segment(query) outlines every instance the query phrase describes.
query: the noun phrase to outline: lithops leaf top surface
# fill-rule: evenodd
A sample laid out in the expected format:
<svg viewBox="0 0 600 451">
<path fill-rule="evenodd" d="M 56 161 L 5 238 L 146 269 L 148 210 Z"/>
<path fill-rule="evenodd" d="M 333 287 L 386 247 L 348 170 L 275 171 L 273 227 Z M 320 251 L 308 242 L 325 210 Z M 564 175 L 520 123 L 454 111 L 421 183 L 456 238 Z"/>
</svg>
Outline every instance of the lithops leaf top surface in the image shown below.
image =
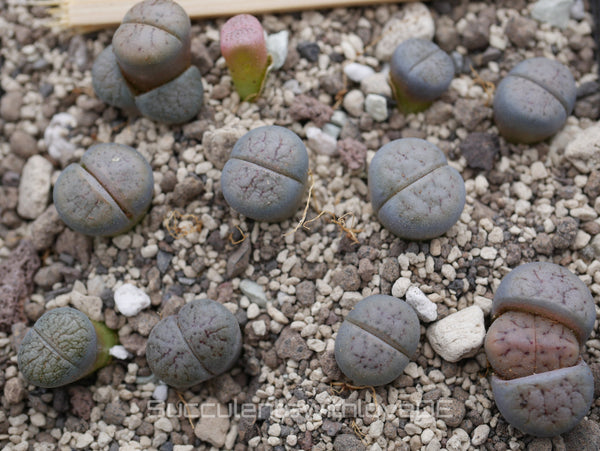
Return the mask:
<svg viewBox="0 0 600 451">
<path fill-rule="evenodd" d="M 236 318 L 222 305 L 209 299 L 191 301 L 183 307 L 178 314 L 165 318 L 154 327 L 149 336 L 146 355 L 150 369 L 162 380 L 173 387 L 187 387 L 207 380 L 225 371 L 235 362 L 241 350 L 241 332 Z"/>
<path fill-rule="evenodd" d="M 525 311 L 538 314 L 562 323 L 573 330 L 582 344 L 586 340 L 593 328 L 596 314 L 593 298 L 588 288 L 579 278 L 567 269 L 559 265 L 547 262 L 532 262 L 520 266 L 514 269 L 504 277 L 495 294 L 491 313 L 496 316 L 509 310 Z"/>
<path fill-rule="evenodd" d="M 370 165 L 368 173 L 370 199 L 375 213 L 382 224 L 395 234 L 403 238 L 420 240 L 432 238 L 441 235 L 457 221 L 464 207 L 466 195 L 463 179 L 456 169 L 448 166 L 446 158 L 441 150 L 434 145 L 424 140 L 415 138 L 408 138 L 393 141 L 383 146 L 375 155 Z"/>
<path fill-rule="evenodd" d="M 223 168 L 221 182 L 224 196 L 229 205 L 237 211 L 251 218 L 262 221 L 276 222 L 290 217 L 297 211 L 306 187 L 308 175 L 308 154 L 302 140 L 293 132 L 283 127 L 275 126 L 264 126 L 252 130 L 240 138 L 234 146 L 229 159 Z"/>
<path fill-rule="evenodd" d="M 420 328 L 418 319 L 413 309 L 403 301 L 394 297 L 385 295 L 373 295 L 361 300 L 348 315 L 339 330 L 335 342 L 335 358 L 342 372 L 356 384 L 376 386 L 389 383 L 399 376 L 415 353 L 420 336 Z"/>
<path fill-rule="evenodd" d="M 511 423 L 526 433 L 540 437 L 549 437 L 561 434 L 573 428 L 588 412 L 593 400 L 594 386 L 593 374 L 585 362 L 580 359 L 577 365 L 511 380 L 504 380 L 496 376 L 492 376 L 491 383 L 496 403 L 501 414 Z"/>
<path fill-rule="evenodd" d="M 62 307 L 50 311 L 41 316 L 30 331 L 26 335 L 20 346 L 18 356 L 18 365 L 25 378 L 31 383 L 41 387 L 50 388 L 65 385 L 84 376 L 92 367 L 96 358 L 97 339 L 95 330 L 93 325 L 86 315 L 72 308 Z"/>
</svg>

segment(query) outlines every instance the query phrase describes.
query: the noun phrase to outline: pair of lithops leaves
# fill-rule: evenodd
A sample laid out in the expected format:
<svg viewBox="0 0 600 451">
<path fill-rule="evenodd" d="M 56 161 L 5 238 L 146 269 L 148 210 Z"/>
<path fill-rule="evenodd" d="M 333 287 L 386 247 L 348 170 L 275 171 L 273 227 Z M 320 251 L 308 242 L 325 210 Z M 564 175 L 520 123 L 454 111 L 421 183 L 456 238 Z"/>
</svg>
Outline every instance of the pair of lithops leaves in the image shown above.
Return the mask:
<svg viewBox="0 0 600 451">
<path fill-rule="evenodd" d="M 538 57 L 525 60 L 515 66 L 499 84 L 494 96 L 493 107 L 494 120 L 501 135 L 510 141 L 527 144 L 543 140 L 553 135 L 562 128 L 574 107 L 576 96 L 576 86 L 574 78 L 568 68 L 557 61 L 542 57 Z M 446 91 L 454 77 L 454 65 L 450 57 L 433 42 L 422 39 L 413 38 L 403 41 L 396 49 L 391 57 L 389 81 L 399 108 L 403 113 L 413 113 L 422 111 Z"/>
<path fill-rule="evenodd" d="M 594 379 L 590 369 L 580 355 L 580 350 L 593 329 L 596 315 L 594 301 L 589 290 L 579 278 L 562 266 L 545 262 L 535 262 L 522 265 L 512 271 L 503 279 L 494 296 L 492 314 L 495 318 L 486 335 L 485 348 L 488 360 L 495 373 L 491 377 L 491 386 L 497 406 L 504 418 L 515 427 L 531 435 L 546 437 L 562 434 L 574 428 L 588 412 L 594 397 Z M 420 335 L 419 321 L 413 309 L 406 303 L 391 296 L 372 295 L 359 302 L 347 316 L 339 329 L 335 343 L 335 358 L 342 372 L 356 385 L 375 386 L 390 383 L 400 375 L 416 352 Z"/>
<path fill-rule="evenodd" d="M 205 381 L 224 372 L 234 364 L 241 351 L 241 331 L 236 318 L 223 305 L 208 299 L 199 299 L 191 302 L 182 307 L 178 314 L 163 318 L 152 330 L 147 341 L 146 356 L 149 366 L 157 378 L 176 388 L 185 388 Z M 18 366 L 27 381 L 37 386 L 49 388 L 65 385 L 84 377 L 109 363 L 111 359 L 109 351 L 117 342 L 116 333 L 100 323 L 92 321 L 84 314 L 70 307 L 64 307 L 45 312 L 26 335 L 18 350 Z"/>
<path fill-rule="evenodd" d="M 187 122 L 197 115 L 203 103 L 203 87 L 201 74 L 197 67 L 191 64 L 191 25 L 189 16 L 181 6 L 171 0 L 144 0 L 131 8 L 114 34 L 111 45 L 101 52 L 92 67 L 92 81 L 95 92 L 103 101 L 131 113 L 139 113 L 153 120 L 169 124 L 177 124 Z M 264 31 L 259 21 L 253 16 L 245 14 L 233 17 L 225 23 L 221 31 L 221 49 L 235 86 L 242 100 L 254 100 L 262 89 L 271 61 L 267 48 Z"/>
</svg>

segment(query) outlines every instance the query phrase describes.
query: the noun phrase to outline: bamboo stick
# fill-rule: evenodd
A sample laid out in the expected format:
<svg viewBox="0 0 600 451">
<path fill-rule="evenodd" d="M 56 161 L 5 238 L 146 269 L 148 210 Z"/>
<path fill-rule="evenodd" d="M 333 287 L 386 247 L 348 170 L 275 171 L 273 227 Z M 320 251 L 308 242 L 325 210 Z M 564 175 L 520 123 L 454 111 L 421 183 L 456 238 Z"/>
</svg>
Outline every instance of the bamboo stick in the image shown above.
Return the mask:
<svg viewBox="0 0 600 451">
<path fill-rule="evenodd" d="M 414 0 L 303 0 L 299 2 L 280 0 L 177 0 L 192 19 L 196 19 L 223 16 L 230 16 L 242 13 L 260 14 L 265 13 L 280 13 L 303 10 L 358 6 L 372 4 L 391 3 L 412 1 Z M 119 24 L 125 14 L 138 0 L 32 0 L 32 4 L 52 6 L 51 12 L 60 28 L 86 30 L 97 29 Z"/>
</svg>

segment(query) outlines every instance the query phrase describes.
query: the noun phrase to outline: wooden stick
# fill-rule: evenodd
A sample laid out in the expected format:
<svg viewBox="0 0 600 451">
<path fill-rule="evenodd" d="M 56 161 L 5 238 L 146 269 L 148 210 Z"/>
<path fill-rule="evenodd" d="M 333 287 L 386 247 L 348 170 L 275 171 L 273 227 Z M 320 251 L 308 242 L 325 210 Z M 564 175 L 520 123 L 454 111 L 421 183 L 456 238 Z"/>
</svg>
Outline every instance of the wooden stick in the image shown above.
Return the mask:
<svg viewBox="0 0 600 451">
<path fill-rule="evenodd" d="M 192 19 L 227 16 L 243 13 L 259 14 L 268 13 L 280 13 L 303 10 L 357 6 L 373 4 L 404 2 L 415 0 L 303 0 L 299 2 L 280 0 L 177 0 Z M 32 4 L 52 6 L 51 13 L 56 19 L 57 25 L 62 28 L 72 28 L 87 30 L 102 28 L 119 24 L 125 14 L 138 0 L 32 0 Z"/>
</svg>

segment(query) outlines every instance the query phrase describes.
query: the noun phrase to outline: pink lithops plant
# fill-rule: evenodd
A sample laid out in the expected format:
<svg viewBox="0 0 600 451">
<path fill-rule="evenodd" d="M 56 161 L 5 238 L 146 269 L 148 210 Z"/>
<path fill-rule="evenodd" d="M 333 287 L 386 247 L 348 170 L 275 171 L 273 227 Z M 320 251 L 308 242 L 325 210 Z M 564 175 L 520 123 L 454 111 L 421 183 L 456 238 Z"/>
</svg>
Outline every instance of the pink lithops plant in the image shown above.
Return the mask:
<svg viewBox="0 0 600 451">
<path fill-rule="evenodd" d="M 245 101 L 252 101 L 260 94 L 272 59 L 268 53 L 264 30 L 256 17 L 248 14 L 240 14 L 231 18 L 223 25 L 220 35 L 220 43 L 221 51 L 230 72 L 234 85 L 241 99 Z"/>
</svg>

